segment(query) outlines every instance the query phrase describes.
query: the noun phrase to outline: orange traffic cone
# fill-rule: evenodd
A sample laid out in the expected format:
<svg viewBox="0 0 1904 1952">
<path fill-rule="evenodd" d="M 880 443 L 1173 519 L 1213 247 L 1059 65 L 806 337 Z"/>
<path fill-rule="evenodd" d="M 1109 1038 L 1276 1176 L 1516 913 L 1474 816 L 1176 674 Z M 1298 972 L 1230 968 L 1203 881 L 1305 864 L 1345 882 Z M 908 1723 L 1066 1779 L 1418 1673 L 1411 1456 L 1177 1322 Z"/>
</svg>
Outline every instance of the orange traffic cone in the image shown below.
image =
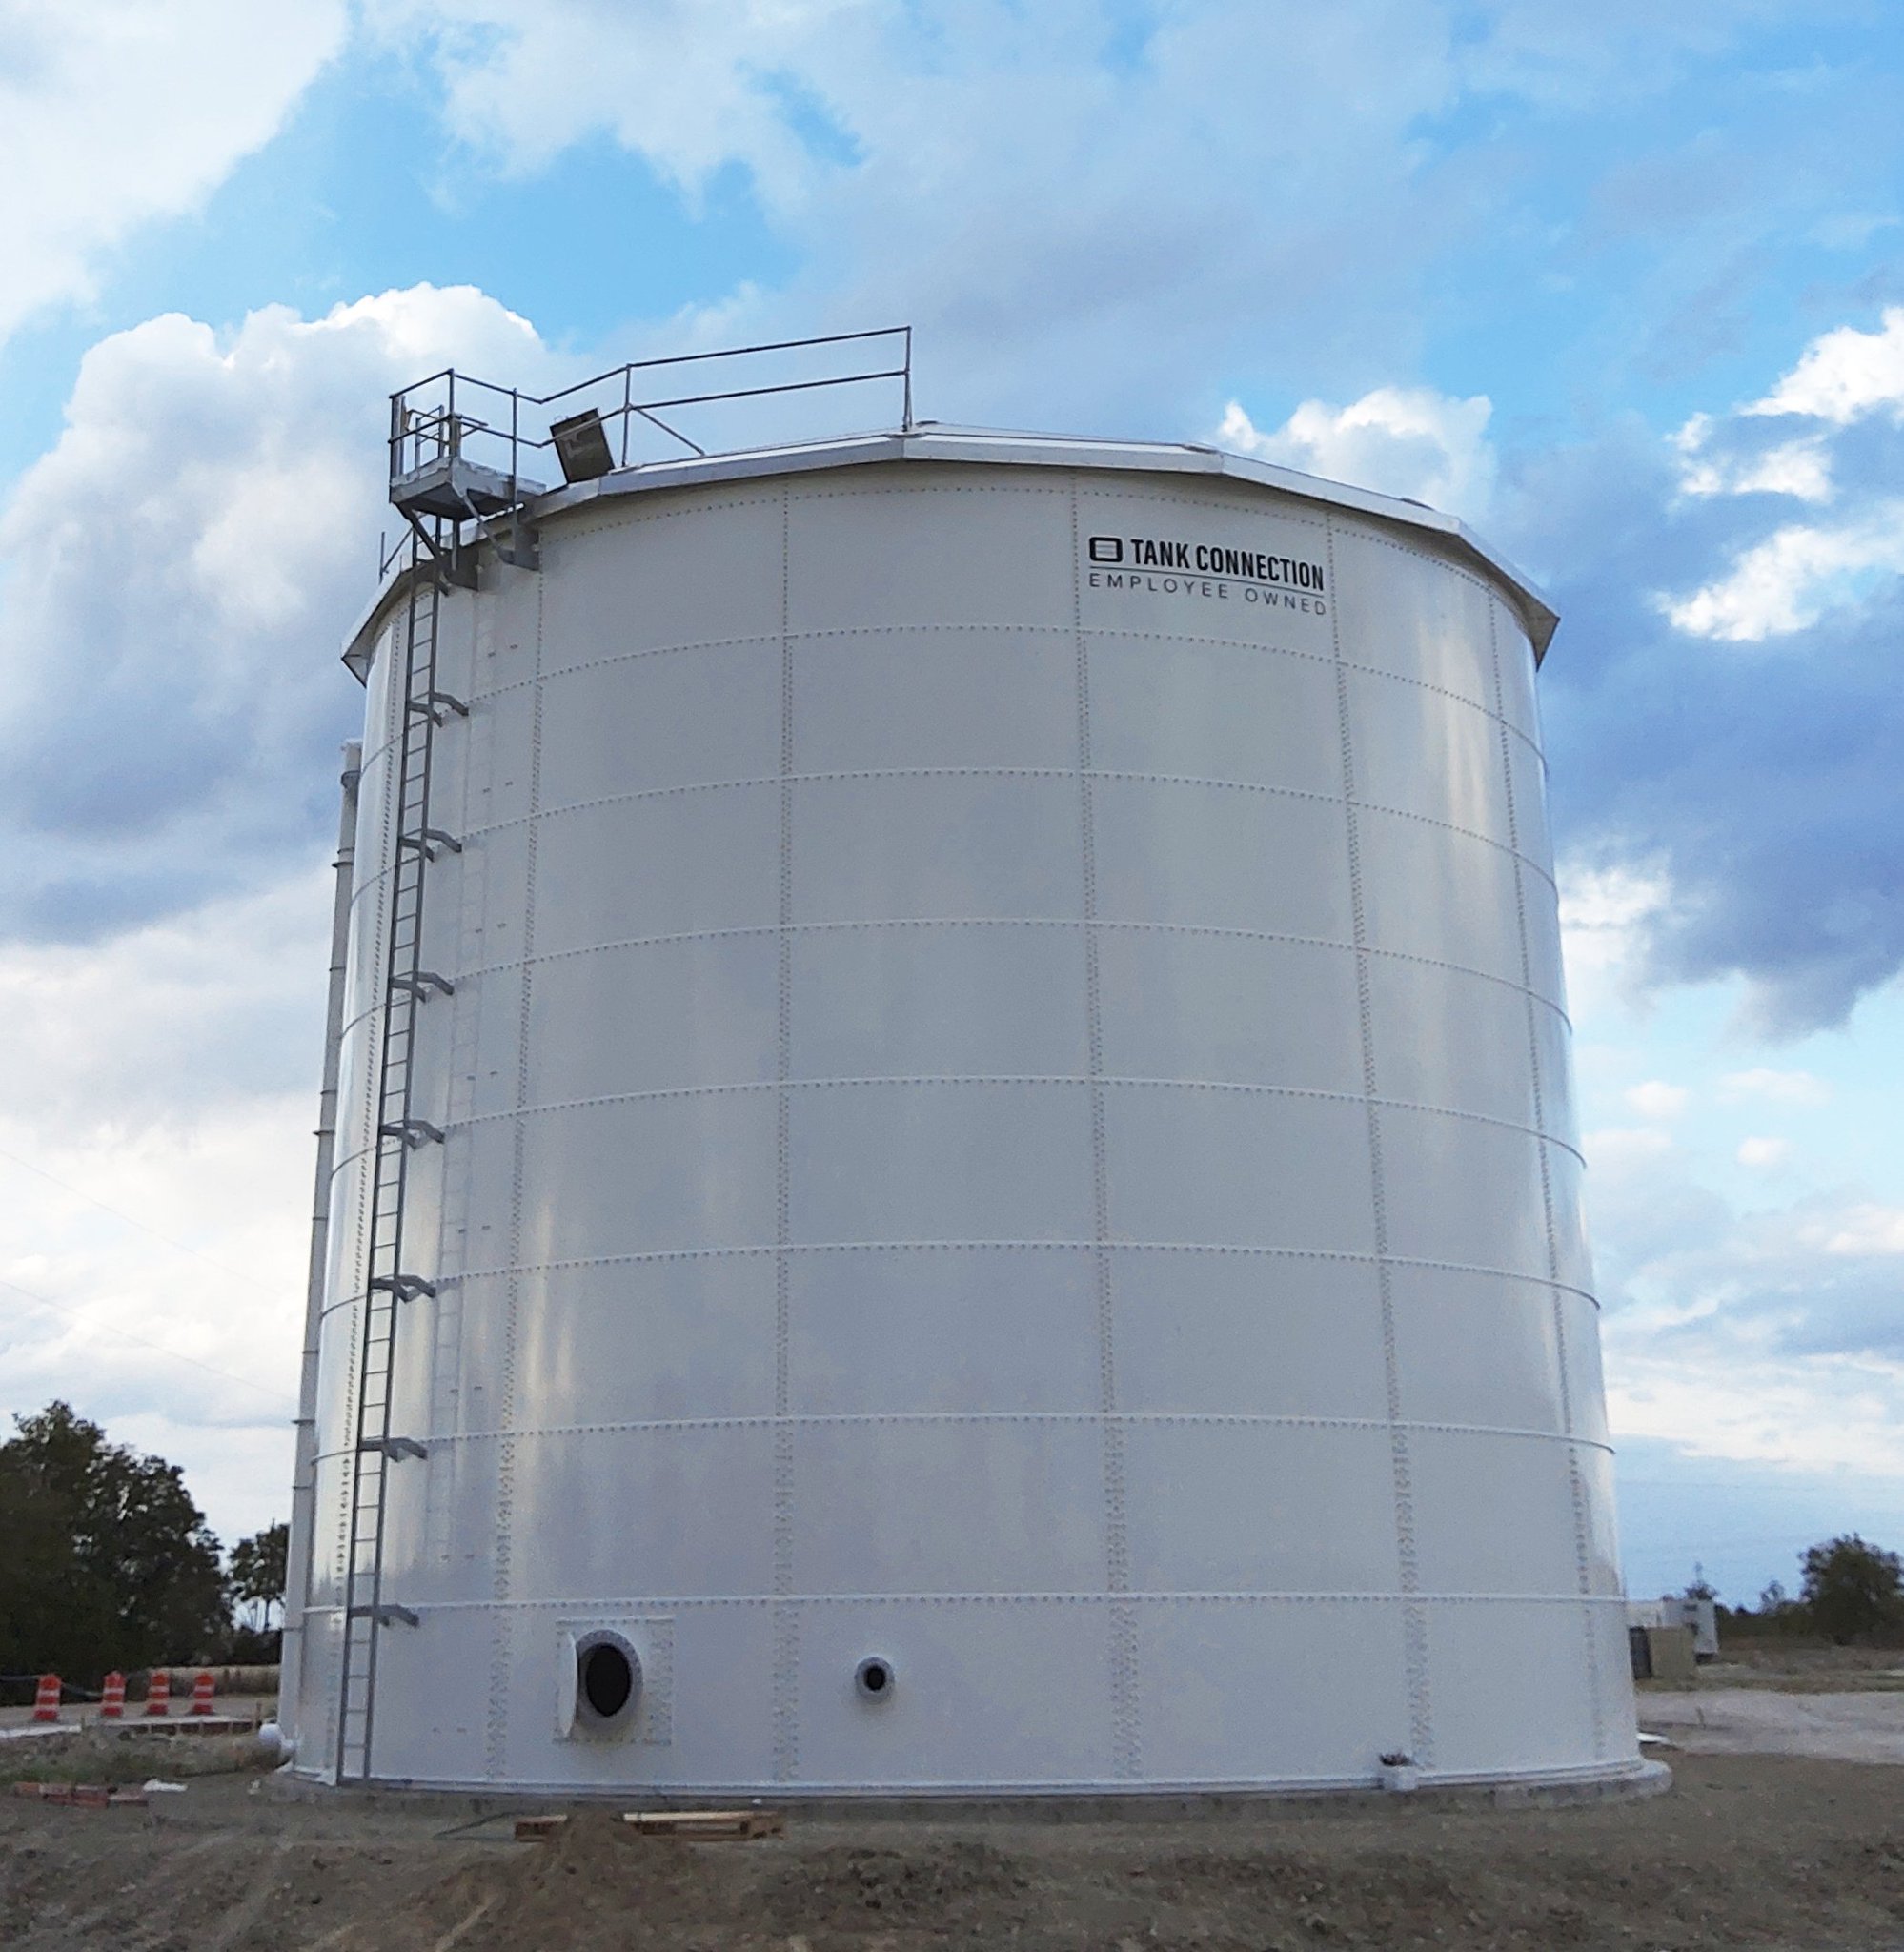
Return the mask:
<svg viewBox="0 0 1904 1952">
<path fill-rule="evenodd" d="M 102 1718 L 123 1718 L 126 1686 L 126 1678 L 123 1673 L 113 1671 L 104 1678 L 99 1714 Z"/>
<path fill-rule="evenodd" d="M 149 1718 L 170 1716 L 170 1671 L 161 1669 L 152 1671 L 149 1679 L 145 1714 Z"/>
<path fill-rule="evenodd" d="M 200 1671 L 196 1676 L 193 1683 L 192 1698 L 188 1712 L 191 1716 L 212 1716 L 214 1711 L 213 1704 L 214 1679 L 213 1674 L 207 1671 Z"/>
<path fill-rule="evenodd" d="M 58 1721 L 61 1697 L 61 1682 L 57 1674 L 47 1674 L 39 1677 L 31 1720 L 38 1723 Z"/>
</svg>

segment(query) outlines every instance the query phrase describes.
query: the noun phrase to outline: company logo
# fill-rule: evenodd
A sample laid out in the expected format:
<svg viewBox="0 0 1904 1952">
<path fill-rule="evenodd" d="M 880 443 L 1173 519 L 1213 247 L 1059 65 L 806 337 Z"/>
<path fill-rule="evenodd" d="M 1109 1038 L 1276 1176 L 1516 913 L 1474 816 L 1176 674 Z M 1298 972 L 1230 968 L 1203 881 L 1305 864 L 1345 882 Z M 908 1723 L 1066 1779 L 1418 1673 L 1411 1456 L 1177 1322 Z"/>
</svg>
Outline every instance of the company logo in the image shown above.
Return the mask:
<svg viewBox="0 0 1904 1952">
<path fill-rule="evenodd" d="M 1323 565 L 1316 561 L 1225 545 L 1153 537 L 1095 535 L 1086 539 L 1090 587 L 1244 601 L 1326 616 L 1327 580 Z"/>
</svg>

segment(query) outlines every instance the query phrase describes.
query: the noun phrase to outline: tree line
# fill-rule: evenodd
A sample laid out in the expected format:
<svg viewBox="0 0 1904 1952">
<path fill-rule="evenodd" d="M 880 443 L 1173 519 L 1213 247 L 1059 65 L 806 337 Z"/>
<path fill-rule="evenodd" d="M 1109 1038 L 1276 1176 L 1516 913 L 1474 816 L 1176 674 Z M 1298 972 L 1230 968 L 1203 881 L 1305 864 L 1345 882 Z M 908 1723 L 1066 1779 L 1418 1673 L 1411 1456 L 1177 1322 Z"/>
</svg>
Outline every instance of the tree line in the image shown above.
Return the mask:
<svg viewBox="0 0 1904 1952">
<path fill-rule="evenodd" d="M 36 1413 L 15 1416 L 16 1435 L 0 1446 L 0 1677 L 52 1672 L 90 1688 L 110 1669 L 131 1673 L 159 1665 L 270 1661 L 278 1656 L 271 1616 L 282 1603 L 288 1527 L 280 1523 L 237 1543 L 227 1561 L 175 1465 L 109 1441 L 104 1431 L 57 1399 Z"/>
<path fill-rule="evenodd" d="M 1852 1533 L 1813 1545 L 1800 1555 L 1801 1587 L 1795 1598 L 1775 1579 L 1762 1592 L 1757 1608 L 1719 1609 L 1730 1630 L 1747 1635 L 1771 1633 L 1819 1637 L 1838 1645 L 1904 1643 L 1904 1557 Z M 1694 1596 L 1714 1596 L 1709 1588 Z"/>
</svg>

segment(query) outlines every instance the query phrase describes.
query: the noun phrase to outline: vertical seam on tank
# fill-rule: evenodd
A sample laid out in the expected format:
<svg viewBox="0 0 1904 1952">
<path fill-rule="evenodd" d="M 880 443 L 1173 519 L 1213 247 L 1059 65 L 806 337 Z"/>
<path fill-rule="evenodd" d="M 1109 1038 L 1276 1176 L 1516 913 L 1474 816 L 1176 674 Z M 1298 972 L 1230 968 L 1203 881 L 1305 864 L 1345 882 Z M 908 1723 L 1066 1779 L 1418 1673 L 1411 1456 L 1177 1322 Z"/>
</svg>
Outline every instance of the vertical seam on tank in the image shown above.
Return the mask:
<svg viewBox="0 0 1904 1952">
<path fill-rule="evenodd" d="M 773 1591 L 773 1769 L 776 1781 L 792 1781 L 798 1773 L 798 1723 L 799 1615 L 793 1602 L 794 1425 L 790 1418 L 790 1229 L 791 998 L 793 928 L 794 700 L 792 638 L 790 632 L 790 484 L 782 483 L 780 495 L 781 532 L 780 710 L 780 789 L 776 1169 Z"/>
<path fill-rule="evenodd" d="M 1363 874 L 1348 675 L 1342 654 L 1338 603 L 1330 603 L 1330 625 L 1335 672 L 1363 1081 L 1369 1160 L 1371 1207 L 1402 1612 L 1405 1673 L 1409 1717 L 1409 1753 L 1418 1764 L 1432 1765 L 1433 1722 L 1425 1604 L 1421 1600 L 1409 1438 L 1402 1423 L 1398 1348 L 1387 1211 L 1383 1144 L 1374 1040 L 1371 970 Z M 1329 589 L 1337 590 L 1333 517 L 1325 523 Z"/>
<path fill-rule="evenodd" d="M 526 1121 L 519 1115 L 529 1100 L 538 823 L 543 728 L 543 581 L 537 574 L 533 697 L 527 794 L 522 934 L 524 965 L 518 1008 L 515 1100 L 517 1113 L 512 1135 L 512 1178 L 510 1226 L 512 1272 L 506 1285 L 497 1409 L 497 1474 L 496 1515 L 492 1591 L 496 1610 L 492 1628 L 492 1657 L 486 1737 L 486 1763 L 491 1779 L 500 1779 L 506 1769 L 513 1632 L 510 1605 L 513 1589 L 513 1503 L 516 1458 L 516 1386 L 522 1276 L 521 1242 L 526 1171 Z"/>
<path fill-rule="evenodd" d="M 1546 1135 L 1546 1094 L 1543 1085 L 1524 878 L 1519 853 L 1518 820 L 1498 634 L 1498 610 L 1491 599 L 1488 609 L 1490 662 L 1514 883 L 1516 919 L 1545 1230 L 1545 1240 L 1557 1374 L 1574 1536 L 1577 1590 L 1585 1599 L 1592 1596 L 1587 1497 L 1577 1443 L 1566 1318 L 1562 1292 L 1551 1169 Z M 1602 1757 L 1608 1751 L 1595 1608 L 1582 1607 L 1594 1756 Z"/>
<path fill-rule="evenodd" d="M 1127 1598 L 1130 1587 L 1124 1426 L 1118 1413 L 1112 1257 L 1107 1250 L 1110 1231 L 1095 851 L 1093 760 L 1087 640 L 1083 621 L 1079 551 L 1078 479 L 1071 476 L 1070 508 L 1082 853 L 1082 892 L 1094 1210 L 1093 1271 L 1100 1376 L 1100 1411 L 1105 1520 L 1112 1724 L 1113 1772 L 1122 1779 L 1142 1776 L 1142 1755 L 1136 1608 Z"/>
</svg>

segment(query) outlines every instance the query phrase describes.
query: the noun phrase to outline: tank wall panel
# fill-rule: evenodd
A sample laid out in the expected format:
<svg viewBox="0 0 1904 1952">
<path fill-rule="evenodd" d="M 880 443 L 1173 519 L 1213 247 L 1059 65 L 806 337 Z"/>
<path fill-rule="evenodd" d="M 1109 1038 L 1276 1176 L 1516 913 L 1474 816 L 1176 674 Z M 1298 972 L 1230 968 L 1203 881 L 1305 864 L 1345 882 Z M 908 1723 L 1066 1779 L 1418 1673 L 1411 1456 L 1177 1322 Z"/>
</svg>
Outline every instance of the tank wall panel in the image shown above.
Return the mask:
<svg viewBox="0 0 1904 1952">
<path fill-rule="evenodd" d="M 1353 1094 L 1362 1089 L 1362 1056 L 1353 950 L 1343 945 L 1107 925 L 1097 930 L 1099 1020 L 1104 1070 L 1108 1076 L 1254 1085 Z"/>
<path fill-rule="evenodd" d="M 1068 627 L 969 629 L 949 624 L 925 632 L 872 628 L 801 637 L 791 640 L 791 713 L 797 769 L 806 774 L 923 767 L 1075 768 L 1078 744 L 1075 637 Z"/>
<path fill-rule="evenodd" d="M 540 737 L 563 758 L 542 782 L 542 806 L 552 810 L 597 801 L 718 782 L 764 778 L 779 772 L 780 740 L 780 645 L 778 634 L 770 640 L 718 645 L 679 653 L 628 655 L 545 684 Z"/>
<path fill-rule="evenodd" d="M 1399 1402 L 1403 1415 L 1411 1422 L 1566 1434 L 1568 1428 L 1553 1290 L 1536 1279 L 1501 1279 L 1443 1267 L 1395 1267 L 1389 1276 L 1395 1335 Z M 1447 1350 L 1488 1350 L 1487 1362 L 1452 1363 L 1443 1359 Z"/>
<path fill-rule="evenodd" d="M 1347 1761 L 1409 1748 L 1409 1723 L 1402 1608 L 1390 1600 L 1329 1603 L 1205 1599 L 1144 1607 L 1140 1625 L 1139 1684 L 1144 1703 L 1144 1756 L 1146 1772 L 1161 1782 L 1254 1781 L 1265 1751 L 1276 1754 L 1284 1779 L 1292 1784 L 1367 1780 L 1369 1772 Z M 1336 1672 L 1339 1666 L 1361 1679 L 1355 1688 L 1336 1690 L 1303 1684 L 1300 1678 Z"/>
<path fill-rule="evenodd" d="M 936 1076 L 1083 1077 L 1090 1062 L 1084 929 L 1078 925 L 922 923 L 911 925 L 822 927 L 796 933 L 790 948 L 790 1073 L 796 1079 Z"/>
<path fill-rule="evenodd" d="M 1108 1609 L 1103 1605 L 1023 1600 L 1004 1605 L 955 1600 L 925 1602 L 896 1600 L 874 1607 L 845 1604 L 805 1610 L 800 1631 L 800 1766 L 817 1783 L 958 1786 L 993 1782 L 1003 1775 L 1034 1780 L 1055 1770 L 1073 1781 L 1110 1781 L 1116 1774 L 1111 1708 L 1113 1657 Z M 852 1678 L 860 1661 L 871 1654 L 890 1660 L 897 1679 L 890 1700 L 875 1705 L 858 1695 Z M 999 1684 L 1006 1673 L 1015 1678 L 1010 1690 Z"/>
<path fill-rule="evenodd" d="M 903 778 L 806 778 L 794 787 L 791 894 L 794 921 L 805 925 L 976 916 L 1027 919 L 1076 916 L 1083 901 L 1076 778 L 916 774 Z"/>
<path fill-rule="evenodd" d="M 1389 1436 L 1386 1426 L 1333 1427 L 1243 1420 L 1165 1420 L 1136 1419 L 1126 1431 L 1124 1466 L 1133 1585 L 1147 1593 L 1392 1594 L 1400 1578 Z"/>
<path fill-rule="evenodd" d="M 1531 1131 L 1542 1129 L 1525 994 L 1515 986 L 1444 965 L 1377 955 L 1369 959 L 1368 981 L 1376 1082 L 1382 1098 L 1494 1120 Z"/>
<path fill-rule="evenodd" d="M 1337 1259 L 1315 1254 L 1205 1254 L 1127 1249 L 1114 1255 L 1111 1279 L 1119 1408 L 1127 1413 L 1218 1416 L 1279 1415 L 1380 1420 L 1386 1417 L 1382 1312 L 1376 1270 L 1371 1259 Z"/>
<path fill-rule="evenodd" d="M 1260 644 L 1187 640 L 1173 646 L 1170 658 L 1160 660 L 1153 636 L 1104 632 L 1086 639 L 1093 765 L 1104 771 L 1206 780 L 1341 797 L 1343 779 L 1334 669 L 1325 658 L 1267 654 Z M 1073 747 L 1076 729 L 1075 699 L 1068 697 Z"/>
<path fill-rule="evenodd" d="M 825 1250 L 795 1256 L 788 1273 L 787 1399 L 790 1412 L 802 1416 L 874 1415 L 1093 1414 L 1101 1406 L 1103 1382 L 1097 1348 L 1095 1257 L 1087 1247 L 998 1249 Z M 1025 1360 L 1027 1347 L 1040 1351 L 1038 1363 Z"/>
<path fill-rule="evenodd" d="M 1575 1768 L 1598 1759 L 1592 1678 L 1588 1663 L 1591 1608 L 1580 1601 L 1499 1605 L 1482 1612 L 1470 1602 L 1431 1603 L 1427 1610 L 1428 1658 L 1435 1679 L 1433 1768 L 1451 1775 L 1484 1777 L 1545 1768 Z M 1631 1702 L 1631 1683 L 1623 1667 L 1620 1689 Z M 1631 1740 L 1630 1718 L 1623 1733 Z"/>
</svg>

